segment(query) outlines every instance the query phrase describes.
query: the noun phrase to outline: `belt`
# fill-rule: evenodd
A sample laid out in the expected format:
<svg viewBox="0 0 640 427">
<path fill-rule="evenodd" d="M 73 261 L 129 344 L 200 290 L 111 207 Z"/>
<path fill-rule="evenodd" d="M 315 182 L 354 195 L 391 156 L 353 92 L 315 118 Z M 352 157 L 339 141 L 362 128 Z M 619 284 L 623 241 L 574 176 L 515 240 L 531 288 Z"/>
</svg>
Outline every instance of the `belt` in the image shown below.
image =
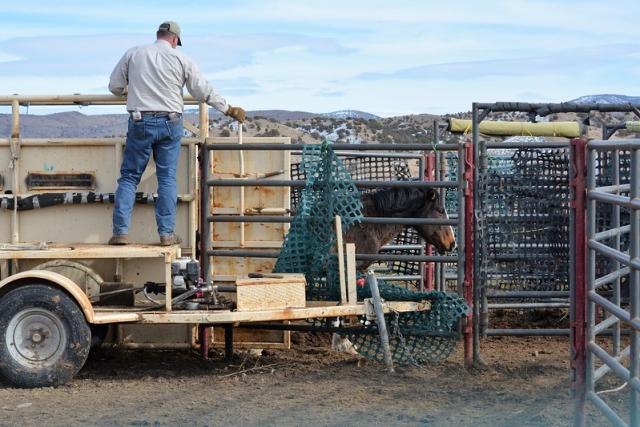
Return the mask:
<svg viewBox="0 0 640 427">
<path fill-rule="evenodd" d="M 144 116 L 166 117 L 168 117 L 172 119 L 181 117 L 183 115 L 180 113 L 175 112 L 157 111 L 140 111 L 141 115 Z M 128 112 L 131 116 L 134 112 Z"/>
</svg>

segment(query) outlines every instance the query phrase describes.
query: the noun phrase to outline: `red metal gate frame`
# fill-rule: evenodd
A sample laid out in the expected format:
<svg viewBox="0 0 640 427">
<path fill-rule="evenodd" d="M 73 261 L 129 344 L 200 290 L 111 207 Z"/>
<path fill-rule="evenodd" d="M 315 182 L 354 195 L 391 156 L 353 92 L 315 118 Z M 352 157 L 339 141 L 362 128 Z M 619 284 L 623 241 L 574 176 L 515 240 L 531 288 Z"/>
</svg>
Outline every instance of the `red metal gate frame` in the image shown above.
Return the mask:
<svg viewBox="0 0 640 427">
<path fill-rule="evenodd" d="M 570 363 L 572 383 L 572 392 L 575 400 L 574 415 L 575 425 L 581 427 L 586 425 L 586 401 L 585 397 L 586 361 L 586 348 L 587 324 L 586 313 L 587 303 L 586 280 L 586 257 L 587 253 L 586 230 L 586 157 L 587 141 L 583 139 L 573 139 L 571 143 L 571 158 L 572 174 L 570 178 L 570 185 L 572 192 L 571 208 L 574 216 L 574 235 L 573 260 L 572 265 L 574 278 L 571 299 L 572 303 L 571 312 L 572 316 L 570 328 L 571 359 Z"/>
<path fill-rule="evenodd" d="M 465 366 L 470 367 L 474 366 L 473 347 L 473 330 L 474 326 L 473 315 L 473 286 L 474 282 L 473 278 L 474 272 L 473 268 L 474 264 L 473 260 L 474 252 L 474 197 L 474 157 L 473 144 L 470 139 L 465 142 L 465 161 L 464 182 L 467 184 L 464 190 L 465 204 L 465 233 L 464 238 L 465 242 L 464 287 L 464 298 L 470 309 L 464 327 L 464 352 Z"/>
</svg>

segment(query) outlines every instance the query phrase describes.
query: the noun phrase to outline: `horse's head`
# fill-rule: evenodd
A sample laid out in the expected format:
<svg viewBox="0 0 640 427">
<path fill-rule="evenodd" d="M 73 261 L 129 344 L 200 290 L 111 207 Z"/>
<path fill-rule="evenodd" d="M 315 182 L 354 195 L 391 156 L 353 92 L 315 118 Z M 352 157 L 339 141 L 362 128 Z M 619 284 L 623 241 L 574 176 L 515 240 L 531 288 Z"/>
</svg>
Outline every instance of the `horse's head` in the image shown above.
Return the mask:
<svg viewBox="0 0 640 427">
<path fill-rule="evenodd" d="M 428 224 L 415 226 L 418 233 L 426 242 L 435 246 L 440 254 L 453 250 L 456 246 L 455 236 L 451 225 L 436 225 Z M 419 210 L 417 217 L 425 218 L 448 219 L 447 213 L 443 203 L 436 190 L 430 188 L 425 191 L 423 189 L 424 195 L 423 204 Z"/>
</svg>

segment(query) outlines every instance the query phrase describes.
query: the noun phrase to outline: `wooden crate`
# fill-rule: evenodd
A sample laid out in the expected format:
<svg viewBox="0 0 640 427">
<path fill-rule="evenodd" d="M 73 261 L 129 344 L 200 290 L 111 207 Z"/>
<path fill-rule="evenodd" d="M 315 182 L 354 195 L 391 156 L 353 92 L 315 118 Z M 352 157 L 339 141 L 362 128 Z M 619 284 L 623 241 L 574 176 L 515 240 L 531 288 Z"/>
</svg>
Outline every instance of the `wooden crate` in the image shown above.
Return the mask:
<svg viewBox="0 0 640 427">
<path fill-rule="evenodd" d="M 298 274 L 282 274 L 280 278 L 239 278 L 236 280 L 237 292 L 237 307 L 238 311 L 249 311 L 271 309 L 301 308 L 306 306 L 305 291 L 305 280 L 304 275 Z"/>
</svg>

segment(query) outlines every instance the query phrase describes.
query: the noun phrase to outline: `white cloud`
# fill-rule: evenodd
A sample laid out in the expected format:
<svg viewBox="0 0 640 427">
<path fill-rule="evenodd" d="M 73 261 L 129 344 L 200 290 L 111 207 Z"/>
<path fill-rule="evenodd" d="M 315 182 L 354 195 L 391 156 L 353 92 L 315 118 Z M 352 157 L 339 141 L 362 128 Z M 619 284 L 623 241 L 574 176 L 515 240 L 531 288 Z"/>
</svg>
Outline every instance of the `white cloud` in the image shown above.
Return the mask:
<svg viewBox="0 0 640 427">
<path fill-rule="evenodd" d="M 116 0 L 109 2 L 27 0 L 0 4 L 0 92 L 44 93 L 105 92 L 109 72 L 127 47 L 152 40 L 159 21 L 175 19 L 183 26 L 184 52 L 190 55 L 223 96 L 250 109 L 299 109 L 319 112 L 355 108 L 383 115 L 466 110 L 472 101 L 489 101 L 498 99 L 561 100 L 598 92 L 618 92 L 632 95 L 640 74 L 640 52 L 635 42 L 639 3 L 635 0 L 619 0 L 615 5 L 595 0 L 498 0 L 481 2 L 464 0 L 453 3 L 431 1 L 329 0 L 318 2 L 291 0 L 257 0 L 230 2 L 183 1 L 178 7 L 166 0 L 144 1 Z M 621 47 L 615 51 L 610 50 L 616 44 Z M 370 79 L 354 79 L 364 75 Z"/>
</svg>

